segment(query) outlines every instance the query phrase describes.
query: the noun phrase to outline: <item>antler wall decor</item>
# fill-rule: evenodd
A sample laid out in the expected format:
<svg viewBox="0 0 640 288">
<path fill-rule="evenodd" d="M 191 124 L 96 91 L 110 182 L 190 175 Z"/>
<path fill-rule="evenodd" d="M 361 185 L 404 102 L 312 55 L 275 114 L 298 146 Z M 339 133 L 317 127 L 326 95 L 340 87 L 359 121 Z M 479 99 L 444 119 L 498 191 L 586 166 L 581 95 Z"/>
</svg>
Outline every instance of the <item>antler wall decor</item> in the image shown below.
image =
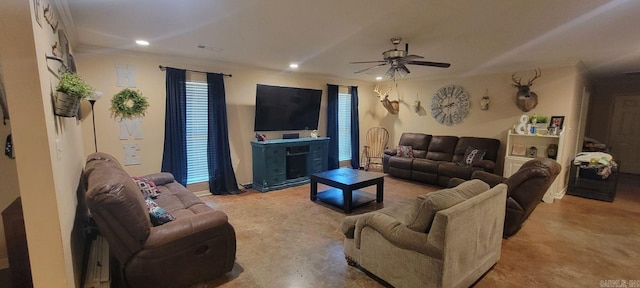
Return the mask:
<svg viewBox="0 0 640 288">
<path fill-rule="evenodd" d="M 521 110 L 525 112 L 529 112 L 537 106 L 538 102 L 538 98 L 537 94 L 530 89 L 536 79 L 540 77 L 541 73 L 540 69 L 536 69 L 534 77 L 530 79 L 526 85 L 521 84 L 521 78 L 516 78 L 517 73 L 512 74 L 512 80 L 515 84 L 512 85 L 518 89 L 516 96 L 516 104 Z"/>
<path fill-rule="evenodd" d="M 392 114 L 398 114 L 399 110 L 399 101 L 397 100 L 390 100 L 388 99 L 389 95 L 388 94 L 392 89 L 391 84 L 389 84 L 388 88 L 386 91 L 382 92 L 380 91 L 379 86 L 380 85 L 376 85 L 373 91 L 377 94 L 380 101 L 387 110 L 389 112 Z"/>
</svg>

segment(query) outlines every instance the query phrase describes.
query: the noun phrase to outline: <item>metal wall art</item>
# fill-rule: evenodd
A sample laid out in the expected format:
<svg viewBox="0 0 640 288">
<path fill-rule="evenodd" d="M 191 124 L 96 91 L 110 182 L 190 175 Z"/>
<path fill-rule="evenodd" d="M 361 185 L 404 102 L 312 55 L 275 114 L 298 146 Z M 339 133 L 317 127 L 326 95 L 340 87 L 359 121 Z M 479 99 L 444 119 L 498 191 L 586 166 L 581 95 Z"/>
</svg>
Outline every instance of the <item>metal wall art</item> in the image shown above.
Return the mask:
<svg viewBox="0 0 640 288">
<path fill-rule="evenodd" d="M 488 95 L 488 89 L 486 89 L 485 94 L 481 99 L 480 104 L 481 110 L 488 110 L 489 108 L 490 99 Z"/>
<path fill-rule="evenodd" d="M 43 11 L 44 13 L 43 12 L 44 17 L 49 25 L 50 25 L 54 32 L 54 34 L 57 30 L 59 23 L 58 21 L 54 19 L 54 14 L 50 4 L 47 4 Z"/>
</svg>

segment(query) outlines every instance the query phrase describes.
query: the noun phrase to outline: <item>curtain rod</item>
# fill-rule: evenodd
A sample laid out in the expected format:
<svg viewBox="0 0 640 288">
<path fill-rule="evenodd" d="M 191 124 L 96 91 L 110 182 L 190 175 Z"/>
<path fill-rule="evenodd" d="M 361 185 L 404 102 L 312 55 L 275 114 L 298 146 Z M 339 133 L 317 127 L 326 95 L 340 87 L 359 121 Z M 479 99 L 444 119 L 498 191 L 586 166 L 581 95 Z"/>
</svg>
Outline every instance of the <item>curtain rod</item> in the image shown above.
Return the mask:
<svg viewBox="0 0 640 288">
<path fill-rule="evenodd" d="M 353 87 L 357 87 L 359 86 L 351 85 L 342 85 L 327 83 L 327 85 L 334 85 L 340 87 L 347 87 L 345 88 Z"/>
<path fill-rule="evenodd" d="M 213 73 L 211 72 L 207 72 L 194 70 L 186 69 L 181 69 L 183 70 L 192 72 L 203 73 Z M 178 68 L 169 67 L 165 66 L 159 65 L 159 69 L 163 71 L 167 70 L 165 69 L 167 68 L 180 69 Z M 221 74 L 224 76 L 232 77 L 232 74 L 228 74 L 220 73 Z"/>
</svg>

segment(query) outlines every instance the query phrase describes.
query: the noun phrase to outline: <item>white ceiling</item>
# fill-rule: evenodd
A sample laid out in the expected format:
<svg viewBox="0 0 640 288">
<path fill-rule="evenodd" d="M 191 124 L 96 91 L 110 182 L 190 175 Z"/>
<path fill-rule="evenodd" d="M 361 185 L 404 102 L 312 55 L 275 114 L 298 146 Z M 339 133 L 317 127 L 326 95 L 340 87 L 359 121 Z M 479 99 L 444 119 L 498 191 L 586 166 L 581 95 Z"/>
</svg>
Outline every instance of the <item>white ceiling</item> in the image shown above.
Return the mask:
<svg viewBox="0 0 640 288">
<path fill-rule="evenodd" d="M 366 68 L 368 64 L 348 64 L 352 61 L 382 60 L 381 53 L 393 47 L 389 41 L 392 36 L 401 36 L 410 44 L 409 53 L 424 56 L 426 61 L 448 62 L 453 65 L 447 69 L 409 65 L 409 78 L 463 77 L 467 75 L 510 72 L 573 64 L 582 61 L 593 74 L 640 72 L 640 1 L 556 0 L 487 0 L 483 1 L 453 0 L 217 0 L 60 0 L 70 13 L 73 26 L 70 30 L 71 41 L 80 46 L 142 51 L 171 56 L 187 57 L 212 62 L 228 62 L 276 70 L 287 70 L 290 63 L 299 63 L 301 72 L 372 81 L 387 70 L 383 67 L 371 70 L 366 74 L 353 74 L 358 70 Z M 137 47 L 133 40 L 142 38 L 152 42 L 149 47 Z M 212 49 L 200 49 L 197 45 L 204 45 Z"/>
</svg>

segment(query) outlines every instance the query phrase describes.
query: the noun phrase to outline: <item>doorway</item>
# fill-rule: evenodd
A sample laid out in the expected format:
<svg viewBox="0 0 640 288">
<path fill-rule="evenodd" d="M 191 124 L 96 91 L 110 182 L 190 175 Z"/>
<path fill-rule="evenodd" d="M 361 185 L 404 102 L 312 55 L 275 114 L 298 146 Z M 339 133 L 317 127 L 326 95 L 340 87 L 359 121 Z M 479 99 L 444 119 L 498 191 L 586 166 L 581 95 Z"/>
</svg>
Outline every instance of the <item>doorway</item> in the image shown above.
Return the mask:
<svg viewBox="0 0 640 288">
<path fill-rule="evenodd" d="M 638 148 L 640 147 L 640 95 L 632 95 L 628 96 L 615 96 L 614 105 L 610 130 L 609 140 L 611 152 L 615 159 L 621 160 L 620 171 L 624 173 L 640 174 L 640 152 Z"/>
</svg>

